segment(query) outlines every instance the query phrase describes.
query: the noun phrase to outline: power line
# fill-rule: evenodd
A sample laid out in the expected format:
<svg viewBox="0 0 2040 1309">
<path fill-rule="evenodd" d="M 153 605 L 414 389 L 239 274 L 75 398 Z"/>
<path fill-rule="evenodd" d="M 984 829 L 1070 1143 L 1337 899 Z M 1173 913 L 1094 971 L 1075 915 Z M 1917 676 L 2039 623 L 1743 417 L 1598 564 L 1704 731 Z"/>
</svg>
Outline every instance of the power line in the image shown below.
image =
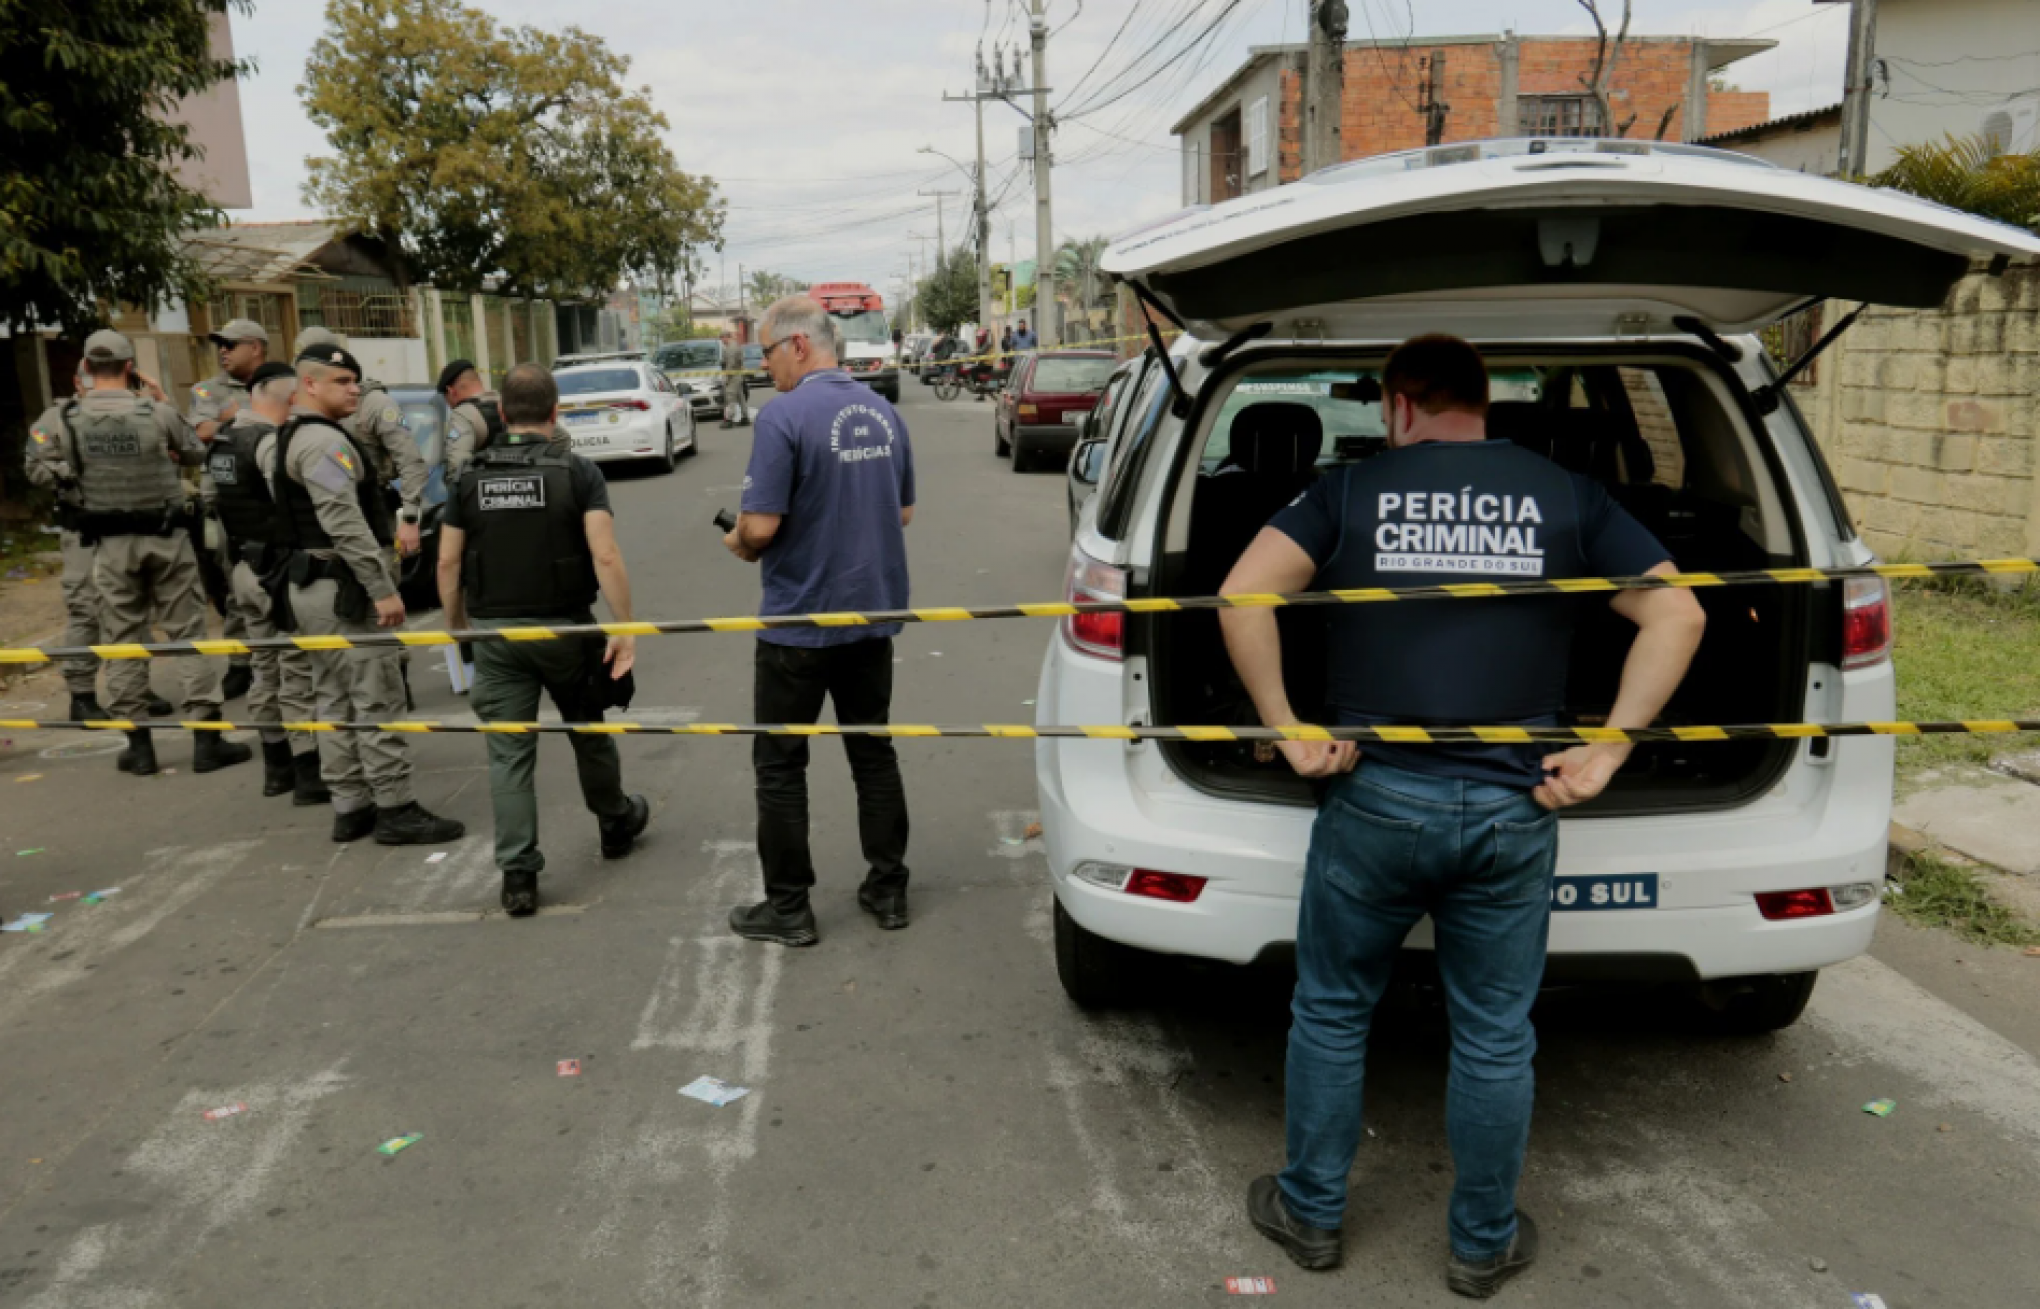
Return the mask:
<svg viewBox="0 0 2040 1309">
<path fill-rule="evenodd" d="M 1097 113 L 1124 99 L 1135 91 L 1147 85 L 1207 40 L 1221 23 L 1239 9 L 1244 0 L 1226 0 L 1225 7 L 1214 21 L 1209 24 L 1188 44 L 1157 66 L 1144 77 L 1120 91 L 1109 99 L 1080 107 L 1074 114 L 1066 116 L 1065 121 L 1081 115 Z"/>
</svg>

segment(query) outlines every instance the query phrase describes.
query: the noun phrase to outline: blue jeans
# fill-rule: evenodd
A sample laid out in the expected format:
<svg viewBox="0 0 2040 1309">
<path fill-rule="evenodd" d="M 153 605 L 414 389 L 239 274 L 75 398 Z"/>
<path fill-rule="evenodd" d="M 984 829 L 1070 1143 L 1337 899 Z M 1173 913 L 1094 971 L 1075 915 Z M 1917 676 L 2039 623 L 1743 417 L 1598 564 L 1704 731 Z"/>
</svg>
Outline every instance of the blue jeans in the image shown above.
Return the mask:
<svg viewBox="0 0 2040 1309">
<path fill-rule="evenodd" d="M 1515 1233 L 1514 1200 L 1528 1139 L 1534 1092 L 1535 1033 L 1528 1017 L 1544 970 L 1558 819 L 1519 788 L 1414 773 L 1364 759 L 1356 772 L 1336 781 L 1315 822 L 1306 865 L 1298 935 L 1298 975 L 1287 1055 L 1287 1167 L 1278 1180 L 1291 1213 L 1303 1223 L 1326 1229 L 1340 1227 L 1362 1122 L 1362 1087 L 1370 1023 L 1404 938 L 1425 913 L 1434 920 L 1436 957 L 1447 1003 L 1452 1048 L 1445 1117 L 1457 1175 L 1448 1215 L 1452 1252 L 1465 1259 L 1484 1259 L 1506 1250 Z"/>
</svg>

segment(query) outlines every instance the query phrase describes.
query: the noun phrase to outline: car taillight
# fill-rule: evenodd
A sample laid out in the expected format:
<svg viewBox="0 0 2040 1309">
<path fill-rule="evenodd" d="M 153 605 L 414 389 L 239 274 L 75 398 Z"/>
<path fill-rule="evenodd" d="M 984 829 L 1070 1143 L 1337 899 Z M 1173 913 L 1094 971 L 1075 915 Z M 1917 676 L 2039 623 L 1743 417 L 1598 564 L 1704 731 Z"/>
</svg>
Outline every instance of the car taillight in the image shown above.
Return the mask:
<svg viewBox="0 0 2040 1309">
<path fill-rule="evenodd" d="M 609 407 L 613 409 L 626 409 L 640 411 L 647 411 L 652 407 L 648 402 L 640 399 L 626 399 L 609 402 Z"/>
<path fill-rule="evenodd" d="M 1135 868 L 1123 889 L 1128 894 L 1153 898 L 1174 903 L 1192 903 L 1198 899 L 1207 882 L 1207 878 Z"/>
<path fill-rule="evenodd" d="M 1789 891 L 1757 894 L 1756 901 L 1762 916 L 1769 920 L 1788 920 L 1830 915 L 1836 911 L 1829 889 L 1823 887 Z"/>
<path fill-rule="evenodd" d="M 1025 418 L 1032 418 L 1038 416 L 1038 407 L 1031 403 L 1020 403 L 1017 407 L 1018 416 Z"/>
<path fill-rule="evenodd" d="M 1845 578 L 1843 593 L 1843 669 L 1854 669 L 1874 665 L 1888 660 L 1892 652 L 1893 632 L 1889 585 L 1884 578 Z"/>
<path fill-rule="evenodd" d="M 1124 613 L 1078 613 L 1064 618 L 1063 632 L 1070 645 L 1081 653 L 1112 660 L 1122 660 L 1124 653 Z M 1126 592 L 1126 574 L 1124 570 L 1091 558 L 1080 549 L 1073 549 L 1065 596 L 1071 602 L 1124 599 Z"/>
</svg>

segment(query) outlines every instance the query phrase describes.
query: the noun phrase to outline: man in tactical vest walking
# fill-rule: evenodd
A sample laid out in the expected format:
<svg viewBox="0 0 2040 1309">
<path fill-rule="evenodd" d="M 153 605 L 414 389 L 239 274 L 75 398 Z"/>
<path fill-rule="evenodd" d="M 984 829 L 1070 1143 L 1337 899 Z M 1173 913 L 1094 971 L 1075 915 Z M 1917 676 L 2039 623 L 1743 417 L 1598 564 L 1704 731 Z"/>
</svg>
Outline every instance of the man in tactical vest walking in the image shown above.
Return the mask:
<svg viewBox="0 0 2040 1309">
<path fill-rule="evenodd" d="M 751 420 L 749 415 L 743 349 L 731 332 L 725 331 L 720 335 L 721 348 L 720 361 L 721 374 L 722 418 L 719 426 L 724 429 L 748 425 Z"/>
<path fill-rule="evenodd" d="M 438 561 L 438 583 L 447 623 L 452 628 L 542 627 L 593 623 L 592 604 L 599 590 L 617 623 L 632 622 L 628 577 L 618 544 L 605 480 L 595 465 L 555 438 L 559 392 L 551 373 L 537 364 L 523 364 L 506 377 L 501 401 L 507 431 L 477 454 L 448 498 Z M 586 639 L 477 643 L 471 703 L 483 721 L 530 722 L 537 719 L 541 689 L 569 722 L 600 722 L 604 708 L 630 698 L 619 693 L 634 665 L 634 637 L 616 636 L 603 643 Z M 535 772 L 538 737 L 521 733 L 487 736 L 497 864 L 503 873 L 502 905 L 513 916 L 530 915 L 538 908 L 537 879 L 546 862 L 539 848 Z M 596 818 L 604 858 L 628 855 L 651 815 L 646 797 L 623 792 L 618 748 L 610 736 L 570 734 L 584 803 Z"/>
<path fill-rule="evenodd" d="M 276 436 L 273 490 L 277 503 L 277 543 L 292 549 L 289 595 L 299 631 L 306 636 L 361 636 L 402 625 L 405 613 L 387 552 L 394 535 L 380 483 L 360 446 L 342 423 L 360 404 L 360 366 L 339 346 L 313 346 L 297 361 L 298 411 Z M 372 834 L 386 846 L 456 841 L 465 831 L 461 823 L 435 816 L 415 801 L 408 748 L 400 735 L 380 731 L 323 733 L 322 776 L 332 792 L 334 841 L 350 842 Z M 311 653 L 317 711 L 323 720 L 373 721 L 394 718 L 405 709 L 399 648 L 328 649 Z"/>
<path fill-rule="evenodd" d="M 206 451 L 189 425 L 168 403 L 159 385 L 135 372 L 133 345 L 119 332 L 104 329 L 89 336 L 83 351 L 92 386 L 86 394 L 44 414 L 34 426 L 31 449 L 33 479 L 76 495 L 75 525 L 84 544 L 94 547 L 94 584 L 100 597 L 100 633 L 107 644 L 148 642 L 152 615 L 174 642 L 204 639 L 206 630 L 196 553 L 186 531 L 179 467 L 196 467 Z M 176 660 L 183 683 L 183 709 L 191 720 L 218 721 L 221 703 L 218 662 L 204 656 Z M 111 711 L 120 718 L 141 719 L 149 714 L 149 660 L 115 660 L 107 676 Z M 252 759 L 250 747 L 226 741 L 217 731 L 195 732 L 193 772 L 207 772 Z M 147 776 L 159 770 L 149 729 L 133 729 L 117 762 L 121 771 Z"/>
<path fill-rule="evenodd" d="M 277 541 L 275 504 L 270 484 L 276 433 L 289 418 L 297 378 L 289 364 L 263 363 L 249 380 L 249 403 L 211 441 L 206 464 L 213 491 L 213 508 L 226 535 L 231 566 L 231 602 L 249 638 L 266 639 L 279 635 L 274 588 L 284 584 L 288 552 Z M 311 721 L 316 711 L 310 654 L 298 649 L 263 649 L 253 654 L 253 678 L 245 704 L 251 720 L 260 723 Z M 315 734 L 267 726 L 261 728 L 265 797 L 291 793 L 297 806 L 329 803 L 332 796 L 322 781 Z"/>
<path fill-rule="evenodd" d="M 457 359 L 447 364 L 439 376 L 437 388 L 450 407 L 451 413 L 444 458 L 444 477 L 449 490 L 479 451 L 488 447 L 503 435 L 505 428 L 499 395 L 486 387 L 474 363 L 465 359 Z"/>
<path fill-rule="evenodd" d="M 396 480 L 400 502 L 393 527 L 396 547 L 407 557 L 420 549 L 423 500 L 430 473 L 410 429 L 403 423 L 400 410 L 381 382 L 363 377 L 358 409 L 344 421 L 344 428 L 371 461 L 378 485 Z M 301 358 L 313 347 L 345 349 L 345 343 L 334 333 L 323 327 L 304 328 L 295 341 L 294 357 Z"/>
<path fill-rule="evenodd" d="M 268 361 L 269 334 L 261 324 L 249 319 L 233 319 L 208 337 L 218 352 L 220 372 L 192 387 L 189 415 L 200 441 L 208 445 L 239 415 L 247 411 L 252 374 Z M 222 687 L 223 700 L 239 699 L 248 691 L 252 681 L 252 661 L 250 655 L 232 655 Z M 230 572 L 232 562 L 223 548 L 208 548 L 204 541 L 195 541 L 204 578 L 217 595 L 223 573 Z M 242 616 L 228 600 L 222 607 L 224 637 L 239 640 L 247 635 Z M 202 493 L 208 505 L 213 501 L 212 489 L 201 482 Z"/>
</svg>

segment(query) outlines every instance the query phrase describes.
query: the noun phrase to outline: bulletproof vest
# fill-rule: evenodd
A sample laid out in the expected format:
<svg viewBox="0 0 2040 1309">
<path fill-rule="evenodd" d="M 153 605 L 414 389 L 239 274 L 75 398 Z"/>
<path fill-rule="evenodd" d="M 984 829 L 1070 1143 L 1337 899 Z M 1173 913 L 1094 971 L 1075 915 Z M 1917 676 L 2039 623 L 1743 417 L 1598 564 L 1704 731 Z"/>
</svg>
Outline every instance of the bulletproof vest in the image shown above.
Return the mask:
<svg viewBox="0 0 2040 1309">
<path fill-rule="evenodd" d="M 1330 590 L 1582 577 L 1585 557 L 1575 476 L 1537 454 L 1500 441 L 1475 444 L 1425 443 L 1388 452 L 1331 474 L 1341 530 L 1337 548 L 1319 571 L 1312 588 Z M 1336 606 L 1329 615 L 1329 703 L 1373 721 L 1497 725 L 1549 719 L 1563 709 L 1578 598 L 1556 594 L 1491 601 L 1434 600 L 1383 606 Z"/>
<path fill-rule="evenodd" d="M 477 445 L 477 449 L 488 448 L 497 444 L 508 430 L 501 413 L 500 400 L 474 397 L 462 402 L 462 407 L 472 406 L 485 423 L 485 431 L 483 438 Z"/>
<path fill-rule="evenodd" d="M 239 421 L 216 436 L 210 447 L 206 467 L 216 490 L 215 510 L 232 544 L 271 544 L 276 530 L 276 510 L 270 488 L 257 460 L 257 446 L 263 436 L 275 430 L 266 420 Z"/>
<path fill-rule="evenodd" d="M 156 424 L 151 401 L 137 395 L 130 406 L 109 413 L 73 400 L 61 412 L 72 439 L 72 453 L 79 480 L 82 509 L 88 514 L 154 513 L 184 498 L 177 465 L 171 461 L 165 438 Z"/>
<path fill-rule="evenodd" d="M 600 590 L 586 539 L 583 510 L 574 493 L 569 455 L 552 442 L 524 441 L 491 447 L 479 453 L 461 477 L 456 493 L 467 536 L 463 558 L 464 587 L 469 613 L 480 618 L 570 615 L 589 609 Z"/>
<path fill-rule="evenodd" d="M 378 380 L 364 378 L 361 382 L 360 398 L 356 411 L 344 419 L 339 424 L 364 454 L 366 465 L 371 471 L 371 481 L 384 482 L 394 475 L 394 469 L 382 467 L 376 456 L 379 452 L 362 445 L 357 434 L 361 422 L 364 417 L 378 412 L 389 403 L 386 386 Z"/>
<path fill-rule="evenodd" d="M 293 416 L 277 434 L 274 455 L 277 473 L 273 543 L 303 550 L 331 549 L 334 544 L 318 519 L 309 491 L 288 473 L 288 455 L 293 438 L 304 426 L 324 426 L 340 432 L 345 437 L 348 450 L 367 472 L 355 482 L 357 503 L 377 543 L 388 545 L 395 539 L 381 484 L 374 474 L 374 464 L 367 459 L 354 439 L 341 425 L 319 415 L 302 414 Z"/>
</svg>

